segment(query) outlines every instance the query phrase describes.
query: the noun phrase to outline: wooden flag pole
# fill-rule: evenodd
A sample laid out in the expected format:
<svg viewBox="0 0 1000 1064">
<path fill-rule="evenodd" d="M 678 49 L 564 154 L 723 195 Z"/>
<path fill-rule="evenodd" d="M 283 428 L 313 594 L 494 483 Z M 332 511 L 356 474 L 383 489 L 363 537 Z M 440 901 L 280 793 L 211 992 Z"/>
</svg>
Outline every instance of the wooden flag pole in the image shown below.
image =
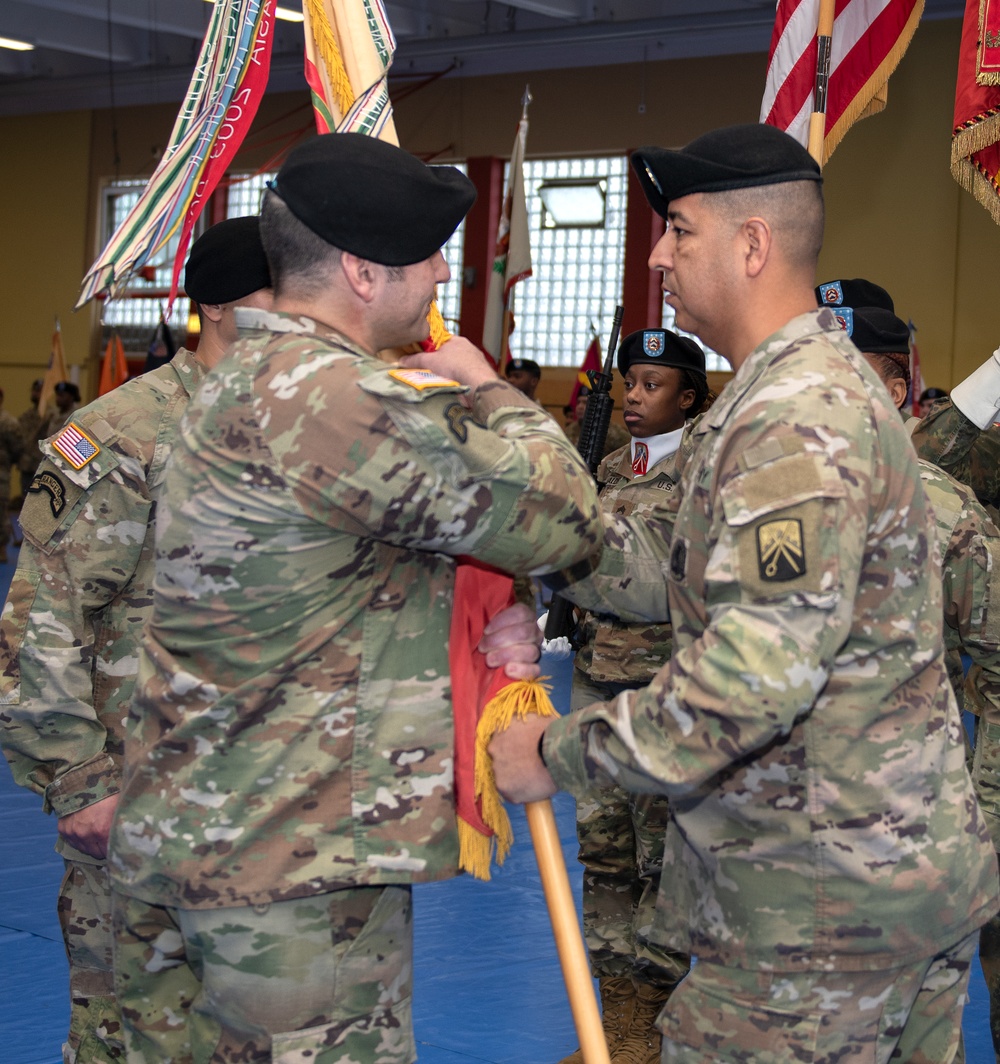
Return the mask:
<svg viewBox="0 0 1000 1064">
<path fill-rule="evenodd" d="M 814 106 L 809 125 L 808 151 L 822 168 L 824 161 L 824 145 L 826 129 L 826 113 L 831 51 L 835 9 L 835 0 L 820 0 L 817 27 L 817 55 L 816 76 L 814 92 Z"/>
<path fill-rule="evenodd" d="M 597 1006 L 589 964 L 579 927 L 551 802 L 547 800 L 526 803 L 525 809 L 570 1005 L 579 1040 L 584 1064 L 610 1064 L 610 1057 Z"/>
</svg>

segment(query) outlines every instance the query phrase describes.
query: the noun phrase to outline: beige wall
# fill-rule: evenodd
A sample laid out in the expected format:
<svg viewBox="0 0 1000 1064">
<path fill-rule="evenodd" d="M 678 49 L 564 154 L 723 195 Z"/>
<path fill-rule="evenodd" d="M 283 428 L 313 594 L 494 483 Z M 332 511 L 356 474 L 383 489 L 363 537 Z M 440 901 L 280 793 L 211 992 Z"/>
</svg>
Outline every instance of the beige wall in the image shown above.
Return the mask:
<svg viewBox="0 0 1000 1064">
<path fill-rule="evenodd" d="M 959 22 L 923 23 L 891 83 L 888 110 L 853 127 L 827 167 L 828 228 L 818 280 L 864 274 L 893 292 L 900 315 L 915 321 L 927 383 L 951 386 L 1000 343 L 1000 322 L 994 323 L 993 265 L 1000 259 L 1000 228 L 949 176 L 949 152 Z M 526 81 L 534 96 L 528 145 L 530 155 L 619 152 L 648 143 L 681 145 L 714 125 L 756 120 L 767 57 L 760 54 L 695 60 L 481 78 L 444 78 L 397 103 L 397 124 L 404 147 L 442 160 L 509 152 Z M 28 381 L 46 365 L 53 315 L 61 315 L 69 362 L 82 363 L 94 358 L 94 310 L 70 314 L 82 274 L 96 253 L 94 230 L 101 181 L 116 174 L 109 112 L 73 113 L 0 119 L 4 189 L 0 209 L 5 253 L 2 259 L 5 333 L 0 355 L 0 378 L 19 411 Z M 119 176 L 150 174 L 169 135 L 176 108 L 163 106 L 118 110 Z M 306 92 L 268 97 L 237 167 L 263 166 L 283 146 L 312 128 Z"/>
<path fill-rule="evenodd" d="M 16 415 L 28 406 L 30 381 L 41 374 L 48 363 L 55 316 L 60 317 L 67 363 L 83 365 L 90 356 L 92 311 L 72 312 L 85 266 L 89 201 L 88 163 L 91 116 L 87 111 L 44 116 L 0 119 L 0 231 L 2 238 L 0 273 L 4 325 L 0 350 L 0 383 L 6 394 L 5 407 Z"/>
</svg>

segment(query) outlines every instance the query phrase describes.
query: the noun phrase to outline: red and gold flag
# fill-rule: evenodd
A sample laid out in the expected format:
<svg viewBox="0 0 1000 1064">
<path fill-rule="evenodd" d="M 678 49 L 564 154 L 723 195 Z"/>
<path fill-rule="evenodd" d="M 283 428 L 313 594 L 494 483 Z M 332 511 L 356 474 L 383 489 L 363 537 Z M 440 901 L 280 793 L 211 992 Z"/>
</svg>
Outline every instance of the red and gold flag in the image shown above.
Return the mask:
<svg viewBox="0 0 1000 1064">
<path fill-rule="evenodd" d="M 570 407 L 575 407 L 582 388 L 592 389 L 588 371 L 600 372 L 602 368 L 602 355 L 599 338 L 595 332 L 590 344 L 587 349 L 585 357 L 576 377 L 569 402 Z"/>
<path fill-rule="evenodd" d="M 967 0 L 959 55 L 951 155 L 951 172 L 960 185 L 969 192 L 988 210 L 994 221 L 1000 224 L 1000 0 Z"/>
</svg>

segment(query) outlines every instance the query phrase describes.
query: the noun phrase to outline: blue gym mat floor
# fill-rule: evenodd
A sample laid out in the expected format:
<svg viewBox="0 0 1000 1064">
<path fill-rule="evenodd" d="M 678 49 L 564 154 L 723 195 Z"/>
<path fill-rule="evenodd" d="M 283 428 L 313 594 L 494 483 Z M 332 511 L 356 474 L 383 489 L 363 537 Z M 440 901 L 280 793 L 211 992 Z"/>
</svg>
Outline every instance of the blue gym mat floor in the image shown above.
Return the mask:
<svg viewBox="0 0 1000 1064">
<path fill-rule="evenodd" d="M 414 1023 L 420 1064 L 558 1064 L 577 1044 L 525 818 L 519 807 L 510 807 L 516 842 L 504 866 L 485 884 L 467 877 L 417 887 L 414 891 L 415 961 Z M 67 972 L 54 904 L 63 866 L 54 851 L 55 821 L 41 813 L 38 797 L 15 786 L 7 768 L 0 768 L 0 1064 L 59 1064 L 68 1020 Z M 988 1023 L 988 998 L 977 958 L 963 1021 L 967 1064 L 995 1064 Z M 576 858 L 573 799 L 560 794 L 553 803 L 570 879 L 579 908 L 580 873 Z M 553 684 L 553 702 L 562 713 L 568 708 L 571 662 L 544 660 Z M 11 563 L 0 566 L 0 594 L 5 598 L 18 552 L 11 550 Z"/>
</svg>

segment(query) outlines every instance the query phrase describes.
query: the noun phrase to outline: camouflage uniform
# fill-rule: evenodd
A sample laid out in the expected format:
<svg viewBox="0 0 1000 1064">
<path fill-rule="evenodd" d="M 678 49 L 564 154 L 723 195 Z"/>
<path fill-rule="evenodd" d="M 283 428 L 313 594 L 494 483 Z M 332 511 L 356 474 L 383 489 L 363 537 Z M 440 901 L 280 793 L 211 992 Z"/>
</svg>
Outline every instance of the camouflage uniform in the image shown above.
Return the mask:
<svg viewBox="0 0 1000 1064">
<path fill-rule="evenodd" d="M 583 867 L 583 926 L 592 969 L 596 977 L 634 975 L 641 981 L 669 991 L 686 972 L 689 964 L 687 956 L 664 950 L 649 940 L 663 860 L 663 842 L 668 820 L 668 801 L 663 795 L 645 794 L 631 795 L 617 786 L 582 796 L 577 805 L 577 833 Z M 645 686 L 671 655 L 670 625 L 630 624 L 609 615 L 586 613 L 580 625 L 581 646 L 576 655 L 571 707 L 575 709 L 616 697 L 620 692 Z M 632 472 L 630 444 L 605 457 L 598 471 L 603 512 L 639 516 L 670 508 L 677 483 L 673 455 L 656 464 L 640 479 Z"/>
<path fill-rule="evenodd" d="M 594 483 L 559 428 L 537 405 L 500 380 L 475 390 L 469 410 L 459 384 L 379 362 L 329 328 L 302 316 L 237 310 L 245 336 L 199 391 L 182 423 L 158 520 L 155 601 L 133 707 L 136 720 L 110 852 L 115 891 L 123 896 L 118 974 L 127 1014 L 164 1060 L 190 1051 L 167 1030 L 177 1009 L 190 1010 L 192 1038 L 202 1015 L 196 955 L 246 911 L 349 890 L 358 897 L 456 874 L 458 847 L 453 788 L 453 734 L 447 643 L 456 557 L 466 555 L 511 571 L 544 572 L 595 552 L 602 531 Z M 413 1051 L 406 1001 L 383 1001 L 378 1013 L 353 1019 L 372 1028 L 374 1040 L 348 1053 L 339 1043 L 347 1018 L 336 986 L 323 982 L 331 1001 L 313 1010 L 308 1032 L 277 1016 L 216 1015 L 221 1043 L 270 1048 L 289 1038 L 319 1061 L 379 1059 L 378 1032 L 389 1026 L 409 1038 L 391 1059 Z M 254 954 L 219 976 L 231 998 L 257 993 L 246 977 L 269 960 Z M 150 960 L 180 933 L 187 958 L 151 977 Z M 400 985 L 410 977 L 396 940 Z M 188 937 L 193 913 L 199 922 L 198 945 Z M 307 970 L 302 993 L 317 990 Z M 189 978 L 177 997 L 182 967 Z M 333 924 L 335 938 L 352 931 Z"/>
<path fill-rule="evenodd" d="M 979 531 L 980 553 L 972 578 L 981 586 L 981 592 L 954 615 L 957 623 L 966 618 L 975 631 L 970 646 L 961 641 L 973 662 L 965 683 L 964 707 L 977 716 L 975 742 L 971 769 L 974 786 L 992 835 L 995 850 L 1000 854 L 1000 685 L 996 665 L 998 629 L 1000 617 L 1000 556 L 997 549 L 996 526 L 980 507 L 970 507 L 973 521 L 966 534 L 970 540 Z M 923 467 L 935 461 L 967 484 L 994 512 L 1000 496 L 1000 431 L 994 426 L 982 431 L 948 400 L 937 402 L 925 418 L 908 422 Z M 991 1032 L 998 1062 L 1000 1058 L 1000 913 L 983 926 L 979 946 L 980 961 L 989 992 Z M 961 659 L 956 665 L 954 651 L 949 657 L 949 669 L 954 684 L 961 675 Z M 955 624 L 946 616 L 945 645 L 955 638 Z M 948 512 L 947 502 L 929 493 L 936 512 Z M 960 491 L 971 495 L 970 488 L 959 484 Z M 988 548 L 989 559 L 982 558 L 982 549 Z"/>
<path fill-rule="evenodd" d="M 7 546 L 11 538 L 11 529 L 8 512 L 11 483 L 11 471 L 21 456 L 23 448 L 23 441 L 18 421 L 6 411 L 0 410 L 0 555 L 5 555 Z"/>
<path fill-rule="evenodd" d="M 933 522 L 910 446 L 883 386 L 826 308 L 796 317 L 753 351 L 697 426 L 673 537 L 651 517 L 645 529 L 622 518 L 607 534 L 621 549 L 571 594 L 581 605 L 623 607 L 629 619 L 663 619 L 663 566 L 675 641 L 673 657 L 648 688 L 552 722 L 544 743 L 544 757 L 557 784 L 576 791 L 613 782 L 632 790 L 663 791 L 672 803 L 663 869 L 671 884 L 657 908 L 656 940 L 678 951 L 691 950 L 701 962 L 670 998 L 662 1018 L 665 1060 L 768 1060 L 811 1059 L 828 1041 L 886 1054 L 932 1028 L 931 1020 L 906 997 L 892 1016 L 886 1003 L 851 1001 L 856 972 L 892 972 L 886 985 L 932 979 L 947 970 L 946 1029 L 932 1033 L 942 1061 L 952 1058 L 973 933 L 997 909 L 997 863 L 965 768 L 959 716 L 943 662 L 939 562 Z M 740 1039 L 715 1038 L 698 1023 L 721 980 L 726 1014 L 740 1022 Z M 841 1020 L 833 1024 L 821 1006 L 843 993 Z"/>
<path fill-rule="evenodd" d="M 169 365 L 125 384 L 76 413 L 73 420 L 98 449 L 79 469 L 53 446 L 51 439 L 42 445 L 45 456 L 21 509 L 24 540 L 0 626 L 0 740 L 17 782 L 43 796 L 45 810 L 62 818 L 119 791 L 126 718 L 135 683 L 141 630 L 152 608 L 153 517 L 163 482 L 165 462 L 177 422 L 204 371 L 191 352 L 181 350 Z M 112 985 L 109 884 L 105 865 L 59 839 L 57 847 L 67 864 L 59 899 L 59 913 L 70 964 L 71 1028 L 63 1059 L 100 1062 L 124 1059 L 118 1011 Z"/>
<path fill-rule="evenodd" d="M 993 424 L 982 430 L 948 399 L 936 401 L 926 416 L 921 419 L 911 418 L 907 424 L 915 448 L 919 456 L 943 469 L 960 482 L 969 485 L 984 505 L 1000 509 L 1000 426 Z"/>
</svg>

